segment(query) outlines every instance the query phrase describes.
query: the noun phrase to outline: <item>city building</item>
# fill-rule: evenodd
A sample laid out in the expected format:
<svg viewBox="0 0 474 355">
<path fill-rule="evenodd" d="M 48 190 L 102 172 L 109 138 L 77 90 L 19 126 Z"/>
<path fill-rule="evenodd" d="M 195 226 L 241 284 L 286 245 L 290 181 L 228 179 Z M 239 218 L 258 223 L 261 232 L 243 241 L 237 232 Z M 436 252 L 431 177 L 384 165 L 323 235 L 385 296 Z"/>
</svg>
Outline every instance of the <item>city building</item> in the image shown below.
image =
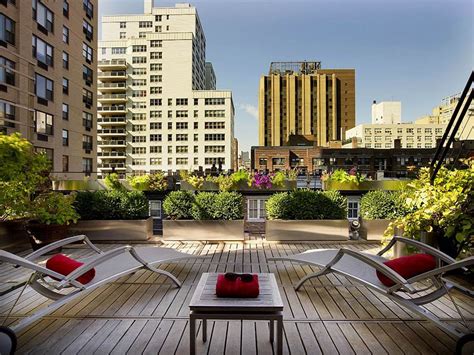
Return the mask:
<svg viewBox="0 0 474 355">
<path fill-rule="evenodd" d="M 53 177 L 80 180 L 86 175 L 94 175 L 96 168 L 96 130 L 95 126 L 96 104 L 97 38 L 97 0 L 73 1 L 69 0 L 51 1 L 32 0 L 32 2 L 7 0 L 0 2 L 0 43 L 1 47 L 0 62 L 0 131 L 7 133 L 19 132 L 31 142 L 37 151 L 45 152 L 52 162 Z"/>
<path fill-rule="evenodd" d="M 251 168 L 251 164 L 250 153 L 247 151 L 241 151 L 239 158 L 239 168 L 244 168 L 242 169 L 250 170 Z"/>
<path fill-rule="evenodd" d="M 401 124 L 401 101 L 385 101 L 378 103 L 374 100 L 372 106 L 372 124 Z"/>
<path fill-rule="evenodd" d="M 188 4 L 178 4 L 174 7 L 152 7 L 152 0 L 145 0 L 145 13 L 137 15 L 103 16 L 102 39 L 99 43 L 99 48 L 98 145 L 99 171 L 101 175 L 114 171 L 121 175 L 151 173 L 155 171 L 206 170 L 214 167 L 226 170 L 232 168 L 234 128 L 234 110 L 231 91 L 216 90 L 216 77 L 211 64 L 205 62 L 206 40 L 196 8 Z"/>
<path fill-rule="evenodd" d="M 238 139 L 236 138 L 233 139 L 232 154 L 232 163 L 231 168 L 233 171 L 237 171 L 238 169 L 238 154 L 239 148 Z"/>
<path fill-rule="evenodd" d="M 299 145 L 315 143 L 319 146 L 326 146 L 332 141 L 344 141 L 346 131 L 355 126 L 355 69 L 321 69 L 321 62 L 272 62 L 270 68 L 269 74 L 261 77 L 259 87 L 259 146 L 281 146 L 295 144 Z"/>
</svg>

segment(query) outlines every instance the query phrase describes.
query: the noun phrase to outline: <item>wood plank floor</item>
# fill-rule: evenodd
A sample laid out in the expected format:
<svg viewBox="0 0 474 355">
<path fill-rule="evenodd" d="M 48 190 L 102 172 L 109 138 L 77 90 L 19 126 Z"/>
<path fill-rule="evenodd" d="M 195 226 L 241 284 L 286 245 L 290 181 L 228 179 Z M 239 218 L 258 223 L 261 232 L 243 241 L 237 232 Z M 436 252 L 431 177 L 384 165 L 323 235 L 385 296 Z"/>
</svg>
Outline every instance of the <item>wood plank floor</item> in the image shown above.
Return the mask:
<svg viewBox="0 0 474 355">
<path fill-rule="evenodd" d="M 398 306 L 388 299 L 339 275 L 327 275 L 311 281 L 297 293 L 292 287 L 301 277 L 316 270 L 312 267 L 288 262 L 268 262 L 267 257 L 288 255 L 316 248 L 339 248 L 342 244 L 334 243 L 280 244 L 257 241 L 242 243 L 203 244 L 199 243 L 167 243 L 166 246 L 197 255 L 209 255 L 208 259 L 191 260 L 178 264 L 169 264 L 161 266 L 175 275 L 184 283 L 180 290 L 162 276 L 146 271 L 140 271 L 86 294 L 33 324 L 19 334 L 18 354 L 110 354 L 158 354 L 189 354 L 188 304 L 202 272 L 270 272 L 275 274 L 285 306 L 284 315 L 284 354 L 351 354 L 355 353 L 392 354 L 448 354 L 454 351 L 455 339 L 432 324 L 422 320 L 407 309 Z M 259 321 L 210 321 L 208 325 L 208 341 L 204 344 L 198 327 L 197 354 L 271 354 L 274 350 L 269 341 L 268 323 Z M 50 302 L 27 287 L 7 323 L 33 313 Z M 447 322 L 460 322 L 455 308 L 447 297 L 432 304 L 428 309 Z M 14 285 L 26 279 L 27 273 L 7 265 L 0 265 L 0 282 Z M 22 289 L 16 288 L 0 296 L 0 316 L 4 318 Z M 474 306 L 471 299 L 460 293 L 454 292 L 455 297 L 464 314 L 472 323 L 474 319 Z M 344 247 L 376 253 L 379 249 L 379 245 L 364 243 L 343 243 Z M 62 251 L 77 258 L 88 255 L 89 251 L 81 246 Z M 117 245 L 99 245 L 104 251 Z"/>
</svg>

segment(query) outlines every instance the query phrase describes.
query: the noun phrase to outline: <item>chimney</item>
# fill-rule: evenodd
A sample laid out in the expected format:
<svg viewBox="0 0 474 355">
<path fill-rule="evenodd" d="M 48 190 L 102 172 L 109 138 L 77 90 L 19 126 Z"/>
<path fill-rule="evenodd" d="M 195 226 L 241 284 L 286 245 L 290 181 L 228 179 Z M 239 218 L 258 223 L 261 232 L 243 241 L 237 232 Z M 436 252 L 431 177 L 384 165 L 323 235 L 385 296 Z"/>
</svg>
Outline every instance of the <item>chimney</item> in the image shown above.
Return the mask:
<svg viewBox="0 0 474 355">
<path fill-rule="evenodd" d="M 153 4 L 153 0 L 144 0 L 144 13 L 147 14 L 151 14 L 152 12 Z"/>
</svg>

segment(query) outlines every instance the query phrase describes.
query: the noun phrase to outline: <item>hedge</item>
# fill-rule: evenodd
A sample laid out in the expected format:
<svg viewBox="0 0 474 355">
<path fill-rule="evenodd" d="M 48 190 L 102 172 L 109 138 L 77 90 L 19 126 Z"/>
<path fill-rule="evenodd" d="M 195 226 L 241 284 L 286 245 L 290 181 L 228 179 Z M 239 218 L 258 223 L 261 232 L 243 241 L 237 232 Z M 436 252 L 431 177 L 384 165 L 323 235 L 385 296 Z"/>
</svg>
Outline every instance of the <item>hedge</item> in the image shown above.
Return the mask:
<svg viewBox="0 0 474 355">
<path fill-rule="evenodd" d="M 383 219 L 392 219 L 403 216 L 405 213 L 405 208 L 402 199 L 400 198 L 401 194 L 400 192 L 374 191 L 370 191 L 361 198 L 360 205 L 360 214 L 362 218 L 366 220 Z"/>
</svg>

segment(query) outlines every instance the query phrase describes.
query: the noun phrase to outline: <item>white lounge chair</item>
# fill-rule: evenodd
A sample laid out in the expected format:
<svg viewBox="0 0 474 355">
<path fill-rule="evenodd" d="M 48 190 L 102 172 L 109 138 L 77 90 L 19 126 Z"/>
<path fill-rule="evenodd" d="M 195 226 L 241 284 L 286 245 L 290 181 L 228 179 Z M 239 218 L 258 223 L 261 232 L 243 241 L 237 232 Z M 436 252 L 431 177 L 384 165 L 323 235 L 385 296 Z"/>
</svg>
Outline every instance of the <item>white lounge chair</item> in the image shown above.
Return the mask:
<svg viewBox="0 0 474 355">
<path fill-rule="evenodd" d="M 121 277 L 135 272 L 143 268 L 168 277 L 180 288 L 181 282 L 169 272 L 154 267 L 158 264 L 178 261 L 191 258 L 203 258 L 207 256 L 197 256 L 180 252 L 171 248 L 153 247 L 140 247 L 124 246 L 105 252 L 96 247 L 84 234 L 64 239 L 46 246 L 24 257 L 20 257 L 0 249 L 0 261 L 27 268 L 34 272 L 25 286 L 29 285 L 40 294 L 55 301 L 31 316 L 24 319 L 8 329 L 4 327 L 0 330 L 0 353 L 8 353 L 8 342 L 14 333 L 20 331 L 33 322 L 57 309 L 63 305 L 91 290 L 115 280 Z M 81 260 L 84 264 L 69 274 L 65 276 L 34 262 L 41 256 L 58 248 L 76 242 L 83 242 L 98 254 Z M 88 283 L 83 285 L 75 279 L 92 269 L 95 269 L 95 277 Z M 13 345 L 16 339 L 11 339 Z M 63 293 L 66 288 L 69 292 Z"/>
<path fill-rule="evenodd" d="M 470 257 L 460 261 L 455 260 L 437 249 L 415 240 L 395 236 L 388 245 L 376 255 L 345 249 L 322 249 L 310 250 L 294 255 L 270 258 L 267 260 L 297 262 L 316 266 L 322 268 L 317 272 L 308 274 L 299 281 L 295 287 L 298 292 L 305 282 L 313 278 L 332 272 L 340 274 L 350 279 L 358 282 L 382 294 L 426 319 L 431 320 L 441 328 L 458 338 L 462 342 L 467 340 L 472 341 L 472 330 L 468 329 L 468 324 L 464 321 L 465 325 L 458 328 L 443 322 L 431 312 L 422 305 L 435 301 L 447 293 L 453 287 L 443 277 L 446 273 L 461 269 L 466 270 L 474 265 L 474 257 Z M 426 253 L 432 255 L 437 259 L 439 267 L 406 280 L 396 272 L 383 263 L 388 260 L 382 256 L 398 242 L 413 246 Z M 388 287 L 381 283 L 375 272 L 379 271 L 394 282 L 394 286 Z M 455 307 L 463 320 L 463 316 L 452 297 Z"/>
</svg>

